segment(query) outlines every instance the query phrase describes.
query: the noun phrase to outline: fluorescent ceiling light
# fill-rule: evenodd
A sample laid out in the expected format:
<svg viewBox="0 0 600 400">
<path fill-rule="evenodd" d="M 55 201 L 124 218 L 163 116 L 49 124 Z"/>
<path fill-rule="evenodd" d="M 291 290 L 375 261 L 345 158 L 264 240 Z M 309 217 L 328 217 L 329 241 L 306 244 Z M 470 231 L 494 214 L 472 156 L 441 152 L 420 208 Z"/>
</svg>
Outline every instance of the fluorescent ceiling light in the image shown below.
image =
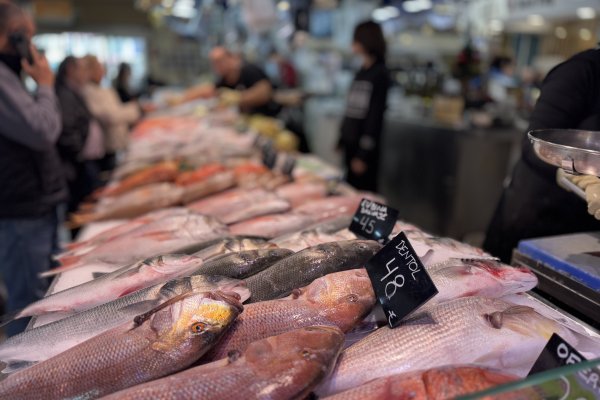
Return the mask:
<svg viewBox="0 0 600 400">
<path fill-rule="evenodd" d="M 277 5 L 278 9 L 281 11 L 288 11 L 290 8 L 290 3 L 287 1 L 280 1 Z"/>
<path fill-rule="evenodd" d="M 581 8 L 577 8 L 576 12 L 577 16 L 581 19 L 594 19 L 596 16 L 596 11 L 591 7 L 579 7 Z"/>
<path fill-rule="evenodd" d="M 492 31 L 499 32 L 503 30 L 504 28 L 504 23 L 500 20 L 496 19 L 492 19 L 489 23 L 489 26 Z"/>
<path fill-rule="evenodd" d="M 527 20 L 529 24 L 529 25 L 536 26 L 543 26 L 545 21 L 544 22 L 544 18 L 541 15 L 535 14 L 531 15 L 530 15 Z"/>
<path fill-rule="evenodd" d="M 432 8 L 432 4 L 431 0 L 407 0 L 402 3 L 402 6 L 405 11 L 409 13 L 415 13 L 431 9 Z"/>
<path fill-rule="evenodd" d="M 564 27 L 560 26 L 559 26 L 555 28 L 555 36 L 560 39 L 566 39 L 567 37 L 567 31 Z"/>
<path fill-rule="evenodd" d="M 396 7 L 390 6 L 386 6 L 386 7 L 375 9 L 372 14 L 373 19 L 378 22 L 381 22 L 398 17 L 400 15 L 399 11 Z"/>
<path fill-rule="evenodd" d="M 586 28 L 583 28 L 579 30 L 579 36 L 582 40 L 587 41 L 591 40 L 592 38 L 592 34 L 590 30 Z"/>
<path fill-rule="evenodd" d="M 196 16 L 197 12 L 194 0 L 177 0 L 173 7 L 171 12 L 173 16 L 183 18 L 190 19 Z"/>
</svg>

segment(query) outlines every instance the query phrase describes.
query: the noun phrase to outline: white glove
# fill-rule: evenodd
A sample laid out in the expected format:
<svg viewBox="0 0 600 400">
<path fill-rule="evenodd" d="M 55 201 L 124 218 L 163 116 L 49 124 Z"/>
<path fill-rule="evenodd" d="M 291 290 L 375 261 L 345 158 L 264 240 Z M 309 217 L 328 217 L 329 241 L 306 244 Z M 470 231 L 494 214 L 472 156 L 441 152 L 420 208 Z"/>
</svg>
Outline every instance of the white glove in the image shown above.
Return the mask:
<svg viewBox="0 0 600 400">
<path fill-rule="evenodd" d="M 588 206 L 588 212 L 592 215 L 597 219 L 600 220 L 600 180 L 598 177 L 589 175 L 570 176 L 571 181 L 581 188 L 585 191 L 586 199 Z"/>
</svg>

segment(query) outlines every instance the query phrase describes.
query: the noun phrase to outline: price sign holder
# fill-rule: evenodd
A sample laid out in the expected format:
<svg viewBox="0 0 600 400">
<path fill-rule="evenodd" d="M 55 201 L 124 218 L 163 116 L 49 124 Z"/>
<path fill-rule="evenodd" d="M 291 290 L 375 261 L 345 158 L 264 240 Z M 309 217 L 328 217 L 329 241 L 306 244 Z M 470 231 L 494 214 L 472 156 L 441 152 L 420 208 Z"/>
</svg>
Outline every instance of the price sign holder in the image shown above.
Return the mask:
<svg viewBox="0 0 600 400">
<path fill-rule="evenodd" d="M 394 329 L 401 321 L 435 296 L 438 291 L 405 234 L 401 232 L 368 261 L 366 268 L 378 300 L 382 307 L 388 320 L 388 324 Z"/>
<path fill-rule="evenodd" d="M 392 208 L 365 198 L 362 199 L 349 227 L 350 231 L 363 238 L 375 240 L 385 245 L 389 240 L 389 236 L 392 232 L 398 217 L 398 210 Z"/>
</svg>

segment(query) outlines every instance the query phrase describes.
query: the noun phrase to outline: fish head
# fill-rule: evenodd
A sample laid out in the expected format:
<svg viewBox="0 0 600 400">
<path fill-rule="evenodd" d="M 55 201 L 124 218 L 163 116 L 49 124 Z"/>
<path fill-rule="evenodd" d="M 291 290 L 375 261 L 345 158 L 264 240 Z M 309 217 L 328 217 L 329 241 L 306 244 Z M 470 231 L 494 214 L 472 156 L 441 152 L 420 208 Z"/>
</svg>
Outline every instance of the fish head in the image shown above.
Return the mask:
<svg viewBox="0 0 600 400">
<path fill-rule="evenodd" d="M 181 226 L 180 231 L 187 232 L 189 236 L 195 239 L 201 239 L 205 238 L 207 234 L 218 235 L 225 235 L 228 231 L 227 227 L 215 217 L 201 214 L 190 214 L 183 225 Z"/>
<path fill-rule="evenodd" d="M 499 363 L 501 368 L 512 372 L 526 374 L 533 364 L 552 335 L 556 333 L 572 345 L 576 346 L 578 342 L 577 338 L 570 330 L 551 318 L 547 318 L 528 306 L 516 305 L 499 300 L 480 298 L 481 312 L 479 316 L 481 323 L 486 326 L 485 336 L 490 338 L 488 343 L 490 351 L 486 357 L 494 357 L 494 364 Z M 494 335 L 501 335 L 510 337 L 511 347 L 502 346 L 494 352 Z"/>
<path fill-rule="evenodd" d="M 240 297 L 240 301 L 243 302 L 249 298 L 251 294 L 244 281 L 223 276 L 213 275 L 195 275 L 188 278 L 190 282 L 192 291 L 197 292 L 220 290 L 220 291 L 237 293 Z"/>
<path fill-rule="evenodd" d="M 201 354 L 208 349 L 210 345 L 218 339 L 243 310 L 238 293 L 216 291 L 215 292 L 193 293 L 187 293 L 169 300 L 143 316 L 147 321 L 151 330 L 155 333 L 156 339 L 152 345 L 153 350 L 161 352 L 183 351 L 190 351 L 190 346 L 196 355 Z"/>
<path fill-rule="evenodd" d="M 344 331 L 351 329 L 356 323 L 364 318 L 372 309 L 376 300 L 372 285 L 365 269 L 355 269 L 329 274 L 317 279 L 307 286 L 293 291 L 289 299 L 300 299 L 315 304 L 327 318 Z"/>
<path fill-rule="evenodd" d="M 181 276 L 193 272 L 202 266 L 203 260 L 201 258 L 191 255 L 167 254 L 169 255 L 161 255 L 144 261 L 147 267 L 160 274 L 168 276 Z"/>
<path fill-rule="evenodd" d="M 351 257 L 359 259 L 364 259 L 365 263 L 383 247 L 382 245 L 375 241 L 371 240 L 347 240 L 345 241 L 336 242 L 339 246 L 347 250 L 347 252 Z"/>
<path fill-rule="evenodd" d="M 478 296 L 497 298 L 510 294 L 525 292 L 535 287 L 537 283 L 537 278 L 528 268 L 514 267 L 491 260 L 475 260 L 473 261 L 457 261 L 450 264 L 446 267 L 441 268 L 438 273 L 449 279 L 454 289 L 462 289 L 462 292 L 457 294 L 457 297 Z"/>
<path fill-rule="evenodd" d="M 246 363 L 259 375 L 265 374 L 278 377 L 274 380 L 285 382 L 285 385 L 273 385 L 278 395 L 272 393 L 264 398 L 303 398 L 297 393 L 304 393 L 311 390 L 314 386 L 329 374 L 335 363 L 344 343 L 344 335 L 337 327 L 321 326 L 312 326 L 294 330 L 251 343 L 244 353 Z"/>
<path fill-rule="evenodd" d="M 227 240 L 224 247 L 229 251 L 234 252 L 246 251 L 259 249 L 264 248 L 274 247 L 274 245 L 270 243 L 266 242 L 266 240 L 261 238 L 245 237 L 240 238 L 232 238 Z"/>
</svg>

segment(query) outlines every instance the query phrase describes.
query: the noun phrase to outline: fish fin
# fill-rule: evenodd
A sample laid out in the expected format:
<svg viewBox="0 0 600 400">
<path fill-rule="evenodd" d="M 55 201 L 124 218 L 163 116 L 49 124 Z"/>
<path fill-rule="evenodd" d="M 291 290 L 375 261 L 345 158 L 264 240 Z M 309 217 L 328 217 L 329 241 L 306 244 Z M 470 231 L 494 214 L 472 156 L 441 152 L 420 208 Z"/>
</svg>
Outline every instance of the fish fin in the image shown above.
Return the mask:
<svg viewBox="0 0 600 400">
<path fill-rule="evenodd" d="M 0 327 L 4 327 L 5 326 L 13 321 L 23 317 L 19 314 L 23 311 L 19 310 L 14 312 L 4 314 L 4 315 L 0 316 Z"/>
<path fill-rule="evenodd" d="M 109 274 L 110 273 L 100 272 L 93 272 L 92 275 L 93 279 L 96 279 Z"/>
<path fill-rule="evenodd" d="M 58 259 L 59 263 L 60 261 L 61 267 L 68 267 L 76 264 L 80 262 L 81 260 L 81 256 L 77 255 L 64 255 L 66 256 L 59 257 Z"/>
<path fill-rule="evenodd" d="M 153 315 L 160 310 L 169 306 L 174 303 L 179 301 L 189 295 L 188 293 L 184 293 L 176 296 L 167 300 L 155 307 L 148 311 L 138 315 L 134 319 L 134 329 L 138 327 L 147 320 Z"/>
<path fill-rule="evenodd" d="M 22 370 L 31 366 L 37 363 L 38 362 L 33 361 L 17 360 L 8 360 L 5 367 L 1 372 L 4 374 L 9 374 Z"/>
</svg>

